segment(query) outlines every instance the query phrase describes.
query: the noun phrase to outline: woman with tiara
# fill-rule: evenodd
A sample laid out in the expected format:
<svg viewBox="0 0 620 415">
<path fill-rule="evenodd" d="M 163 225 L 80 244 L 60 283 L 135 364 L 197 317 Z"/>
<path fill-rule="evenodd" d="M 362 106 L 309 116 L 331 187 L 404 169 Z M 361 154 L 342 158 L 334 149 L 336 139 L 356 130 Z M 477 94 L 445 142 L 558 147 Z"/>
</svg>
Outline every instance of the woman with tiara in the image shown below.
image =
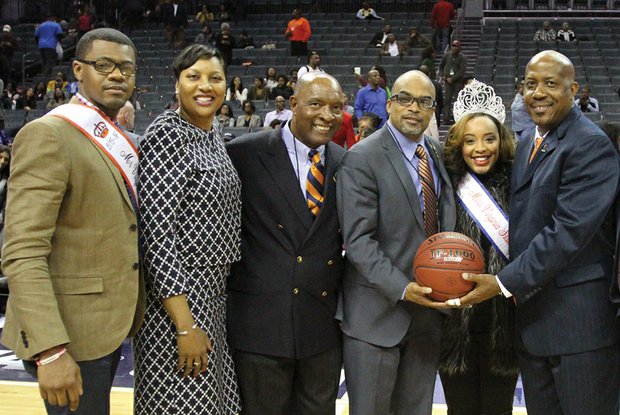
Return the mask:
<svg viewBox="0 0 620 415">
<path fill-rule="evenodd" d="M 445 164 L 457 195 L 457 222 L 455 231 L 465 234 L 481 247 L 485 259 L 486 273 L 497 274 L 508 262 L 508 215 L 511 167 L 515 150 L 513 135 L 504 125 L 505 111 L 501 98 L 495 95 L 494 89 L 475 79 L 460 92 L 453 108 L 455 123 L 449 130 L 444 149 Z M 497 296 L 472 307 L 458 309 L 444 322 L 440 366 L 439 370 L 450 415 L 488 415 L 511 414 L 513 398 L 518 374 L 514 344 L 514 306 L 510 300 L 502 296 Z"/>
</svg>

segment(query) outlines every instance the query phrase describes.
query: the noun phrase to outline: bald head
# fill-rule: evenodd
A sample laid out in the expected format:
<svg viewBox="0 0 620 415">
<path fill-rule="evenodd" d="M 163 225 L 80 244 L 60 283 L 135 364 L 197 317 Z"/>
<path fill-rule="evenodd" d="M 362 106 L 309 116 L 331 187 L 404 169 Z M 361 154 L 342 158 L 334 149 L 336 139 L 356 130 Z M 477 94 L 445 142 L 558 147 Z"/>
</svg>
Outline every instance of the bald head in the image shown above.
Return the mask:
<svg viewBox="0 0 620 415">
<path fill-rule="evenodd" d="M 302 78 L 297 81 L 294 92 L 294 95 L 298 95 L 303 89 L 315 83 L 321 83 L 330 84 L 331 87 L 339 91 L 340 94 L 342 94 L 342 90 L 340 85 L 338 81 L 332 76 L 324 72 L 310 72 L 305 74 Z"/>
<path fill-rule="evenodd" d="M 575 82 L 575 70 L 573 64 L 568 57 L 554 50 L 546 50 L 537 54 L 531 58 L 526 67 L 526 75 L 531 64 L 536 64 L 549 65 L 555 67 L 557 71 L 567 78 L 571 82 Z"/>
<path fill-rule="evenodd" d="M 542 135 L 546 133 L 561 123 L 573 107 L 574 98 L 579 88 L 575 78 L 575 72 L 572 62 L 564 55 L 555 51 L 548 50 L 539 53 L 531 59 L 526 68 L 524 83 L 524 97 L 526 105 L 526 109 Z"/>
<path fill-rule="evenodd" d="M 411 88 L 412 87 L 419 88 L 423 87 L 432 90 L 432 98 L 435 99 L 435 89 L 433 84 L 430 78 L 420 70 L 413 70 L 405 73 L 398 77 L 394 83 L 392 89 L 392 94 L 397 94 L 402 89 L 406 89 L 409 93 L 413 92 L 413 95 L 416 96 L 415 91 L 411 91 L 407 89 L 407 87 Z"/>
<path fill-rule="evenodd" d="M 135 110 L 134 107 L 130 101 L 127 101 L 123 107 L 119 111 L 116 118 L 117 122 L 122 126 L 129 131 L 133 131 L 134 129 Z"/>
</svg>

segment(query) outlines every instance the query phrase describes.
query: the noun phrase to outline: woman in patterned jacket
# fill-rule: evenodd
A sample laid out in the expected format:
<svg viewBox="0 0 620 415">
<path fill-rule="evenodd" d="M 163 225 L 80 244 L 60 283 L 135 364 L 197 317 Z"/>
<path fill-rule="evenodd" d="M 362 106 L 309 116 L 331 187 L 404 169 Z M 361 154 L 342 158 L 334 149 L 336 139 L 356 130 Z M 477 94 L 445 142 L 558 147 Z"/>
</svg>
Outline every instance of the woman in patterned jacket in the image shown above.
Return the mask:
<svg viewBox="0 0 620 415">
<path fill-rule="evenodd" d="M 225 69 L 221 53 L 203 45 L 192 45 L 182 50 L 173 63 L 179 107 L 176 111 L 166 110 L 147 129 L 140 147 L 139 196 L 141 243 L 147 289 L 147 307 L 144 323 L 134 342 L 135 372 L 135 415 L 237 414 L 240 410 L 239 396 L 233 364 L 226 340 L 226 280 L 231 264 L 240 258 L 240 182 L 213 122 L 217 110 L 224 101 L 226 89 Z"/>
</svg>

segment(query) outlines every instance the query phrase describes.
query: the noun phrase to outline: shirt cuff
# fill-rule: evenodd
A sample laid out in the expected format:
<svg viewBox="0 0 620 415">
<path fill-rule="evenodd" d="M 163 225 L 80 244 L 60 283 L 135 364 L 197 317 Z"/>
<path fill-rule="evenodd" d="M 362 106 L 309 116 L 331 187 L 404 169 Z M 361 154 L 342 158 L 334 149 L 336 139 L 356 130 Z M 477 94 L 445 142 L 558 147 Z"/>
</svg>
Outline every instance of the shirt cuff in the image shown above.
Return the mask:
<svg viewBox="0 0 620 415">
<path fill-rule="evenodd" d="M 501 294 L 505 297 L 508 298 L 512 297 L 512 293 L 509 292 L 501 282 L 497 275 L 495 275 L 496 280 L 501 290 Z"/>
</svg>

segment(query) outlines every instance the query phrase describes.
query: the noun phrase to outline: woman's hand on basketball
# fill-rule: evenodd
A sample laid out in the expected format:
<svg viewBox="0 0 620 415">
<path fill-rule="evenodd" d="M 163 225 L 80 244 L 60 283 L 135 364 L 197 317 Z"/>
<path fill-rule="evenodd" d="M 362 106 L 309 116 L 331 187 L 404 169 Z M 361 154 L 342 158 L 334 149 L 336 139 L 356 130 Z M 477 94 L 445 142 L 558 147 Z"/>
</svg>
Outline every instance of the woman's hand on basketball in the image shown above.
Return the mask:
<svg viewBox="0 0 620 415">
<path fill-rule="evenodd" d="M 444 302 L 438 302 L 433 300 L 426 295 L 431 293 L 432 289 L 428 287 L 423 287 L 415 282 L 410 282 L 407 286 L 405 290 L 404 299 L 407 301 L 413 302 L 423 306 L 428 307 L 442 309 L 451 308 L 448 304 Z"/>
<path fill-rule="evenodd" d="M 463 278 L 469 281 L 472 281 L 476 283 L 475 289 L 459 299 L 461 308 L 480 303 L 488 299 L 501 294 L 501 290 L 495 275 L 487 274 L 476 274 L 464 273 Z M 455 306 L 454 302 L 450 302 L 453 300 L 449 300 L 445 302 L 453 307 Z"/>
</svg>

